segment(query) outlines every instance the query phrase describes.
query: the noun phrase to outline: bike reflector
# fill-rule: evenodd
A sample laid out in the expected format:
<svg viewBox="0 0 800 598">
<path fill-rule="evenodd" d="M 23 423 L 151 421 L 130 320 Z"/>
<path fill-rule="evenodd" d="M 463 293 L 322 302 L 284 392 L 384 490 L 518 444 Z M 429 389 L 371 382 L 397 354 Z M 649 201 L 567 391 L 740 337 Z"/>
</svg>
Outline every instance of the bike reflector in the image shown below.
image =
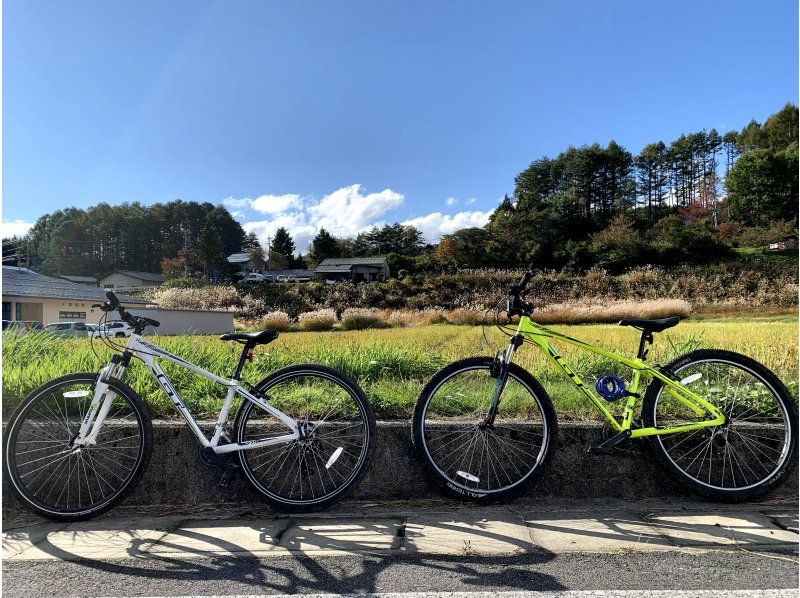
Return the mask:
<svg viewBox="0 0 800 598">
<path fill-rule="evenodd" d="M 457 475 L 467 480 L 476 483 L 480 482 L 479 478 L 467 472 L 465 472 L 460 470 L 456 472 L 456 476 Z"/>
<path fill-rule="evenodd" d="M 332 454 L 328 460 L 326 464 L 326 469 L 329 469 L 336 461 L 340 456 L 343 451 L 343 447 L 338 447 Z"/>
<path fill-rule="evenodd" d="M 63 393 L 63 398 L 79 398 L 89 396 L 92 392 L 88 390 L 77 390 L 75 391 L 67 391 Z"/>
<path fill-rule="evenodd" d="M 680 384 L 685 386 L 694 382 L 695 382 L 701 378 L 702 378 L 702 373 L 695 373 L 685 378 L 680 381 Z"/>
</svg>

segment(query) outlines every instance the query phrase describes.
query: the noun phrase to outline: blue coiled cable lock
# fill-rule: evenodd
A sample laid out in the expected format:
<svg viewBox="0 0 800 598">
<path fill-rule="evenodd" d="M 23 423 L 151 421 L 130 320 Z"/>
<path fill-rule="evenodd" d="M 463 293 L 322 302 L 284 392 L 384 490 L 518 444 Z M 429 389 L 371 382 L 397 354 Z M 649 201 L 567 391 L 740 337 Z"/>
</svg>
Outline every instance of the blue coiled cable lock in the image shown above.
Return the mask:
<svg viewBox="0 0 800 598">
<path fill-rule="evenodd" d="M 619 376 L 613 375 L 605 375 L 597 379 L 595 386 L 597 393 L 604 399 L 609 402 L 613 402 L 626 396 L 627 390 L 624 382 Z"/>
</svg>

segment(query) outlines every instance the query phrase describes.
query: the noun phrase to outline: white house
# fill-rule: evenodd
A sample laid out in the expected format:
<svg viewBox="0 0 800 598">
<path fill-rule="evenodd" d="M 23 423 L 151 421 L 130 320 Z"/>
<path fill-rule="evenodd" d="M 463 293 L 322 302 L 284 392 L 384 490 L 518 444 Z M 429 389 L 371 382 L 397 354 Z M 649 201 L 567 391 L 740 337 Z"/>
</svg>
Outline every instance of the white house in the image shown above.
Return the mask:
<svg viewBox="0 0 800 598">
<path fill-rule="evenodd" d="M 99 309 L 90 307 L 106 300 L 104 289 L 39 274 L 25 268 L 10 266 L 2 266 L 2 317 L 3 321 L 18 320 L 38 321 L 44 324 L 65 321 L 79 321 L 97 324 L 102 313 Z M 141 298 L 124 295 L 118 295 L 124 304 L 145 307 L 149 302 Z"/>
<path fill-rule="evenodd" d="M 163 275 L 158 273 L 142 272 L 126 270 L 115 270 L 114 272 L 100 279 L 99 284 L 102 288 L 115 290 L 136 289 L 160 286 L 167 278 Z"/>
</svg>

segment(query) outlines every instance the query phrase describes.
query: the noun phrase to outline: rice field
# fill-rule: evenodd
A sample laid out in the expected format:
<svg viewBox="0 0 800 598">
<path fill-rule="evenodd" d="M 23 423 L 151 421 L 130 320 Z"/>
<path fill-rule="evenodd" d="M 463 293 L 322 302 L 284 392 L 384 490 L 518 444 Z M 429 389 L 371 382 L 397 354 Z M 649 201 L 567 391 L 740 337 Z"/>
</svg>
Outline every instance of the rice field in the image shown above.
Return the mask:
<svg viewBox="0 0 800 598">
<path fill-rule="evenodd" d="M 492 355 L 508 341 L 497 329 L 476 327 L 440 324 L 415 327 L 323 332 L 285 332 L 272 344 L 257 348 L 254 364 L 247 364 L 244 377 L 253 383 L 282 366 L 307 362 L 324 364 L 341 370 L 358 380 L 370 399 L 379 418 L 409 418 L 422 385 L 434 372 L 453 360 L 474 355 Z M 796 398 L 798 390 L 798 329 L 796 316 L 756 319 L 689 320 L 657 336 L 649 358 L 660 364 L 687 350 L 705 347 L 723 348 L 747 354 L 774 370 L 788 385 Z M 63 339 L 42 335 L 4 336 L 3 340 L 3 411 L 6 415 L 30 390 L 55 377 L 71 372 L 98 371 L 110 353 L 96 341 L 96 357 L 87 339 Z M 561 420 L 593 419 L 596 413 L 580 394 L 558 374 L 535 347 L 522 346 L 514 361 L 532 372 L 549 392 Z M 230 376 L 241 346 L 211 337 L 178 336 L 153 339 L 158 345 L 215 373 Z M 223 397 L 222 388 L 171 364 L 161 363 L 190 409 L 201 418 L 216 415 Z M 552 326 L 563 333 L 630 356 L 635 353 L 638 331 L 609 324 Z M 141 365 L 134 362 L 125 380 L 143 396 L 153 415 L 172 415 L 172 406 Z M 557 344 L 558 350 L 589 385 L 602 374 L 617 373 L 612 364 L 593 354 Z"/>
</svg>

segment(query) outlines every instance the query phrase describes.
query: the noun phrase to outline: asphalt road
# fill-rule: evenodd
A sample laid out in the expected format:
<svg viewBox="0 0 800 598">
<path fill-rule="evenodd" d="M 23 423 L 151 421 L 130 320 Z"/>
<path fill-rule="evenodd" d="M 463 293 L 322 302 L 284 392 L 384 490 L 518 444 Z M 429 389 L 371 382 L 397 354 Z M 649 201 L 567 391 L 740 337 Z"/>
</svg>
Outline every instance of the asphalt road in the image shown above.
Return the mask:
<svg viewBox="0 0 800 598">
<path fill-rule="evenodd" d="M 502 591 L 627 589 L 682 590 L 778 589 L 798 587 L 798 565 L 794 562 L 736 551 L 716 551 L 703 553 L 551 554 L 538 553 L 506 557 L 408 555 L 312 557 L 273 557 L 264 558 L 229 556 L 184 560 L 153 557 L 106 562 L 90 561 L 34 561 L 3 563 L 3 596 L 33 598 L 44 596 L 209 596 L 305 593 L 496 592 Z M 795 555 L 763 553 L 793 559 Z"/>
</svg>

